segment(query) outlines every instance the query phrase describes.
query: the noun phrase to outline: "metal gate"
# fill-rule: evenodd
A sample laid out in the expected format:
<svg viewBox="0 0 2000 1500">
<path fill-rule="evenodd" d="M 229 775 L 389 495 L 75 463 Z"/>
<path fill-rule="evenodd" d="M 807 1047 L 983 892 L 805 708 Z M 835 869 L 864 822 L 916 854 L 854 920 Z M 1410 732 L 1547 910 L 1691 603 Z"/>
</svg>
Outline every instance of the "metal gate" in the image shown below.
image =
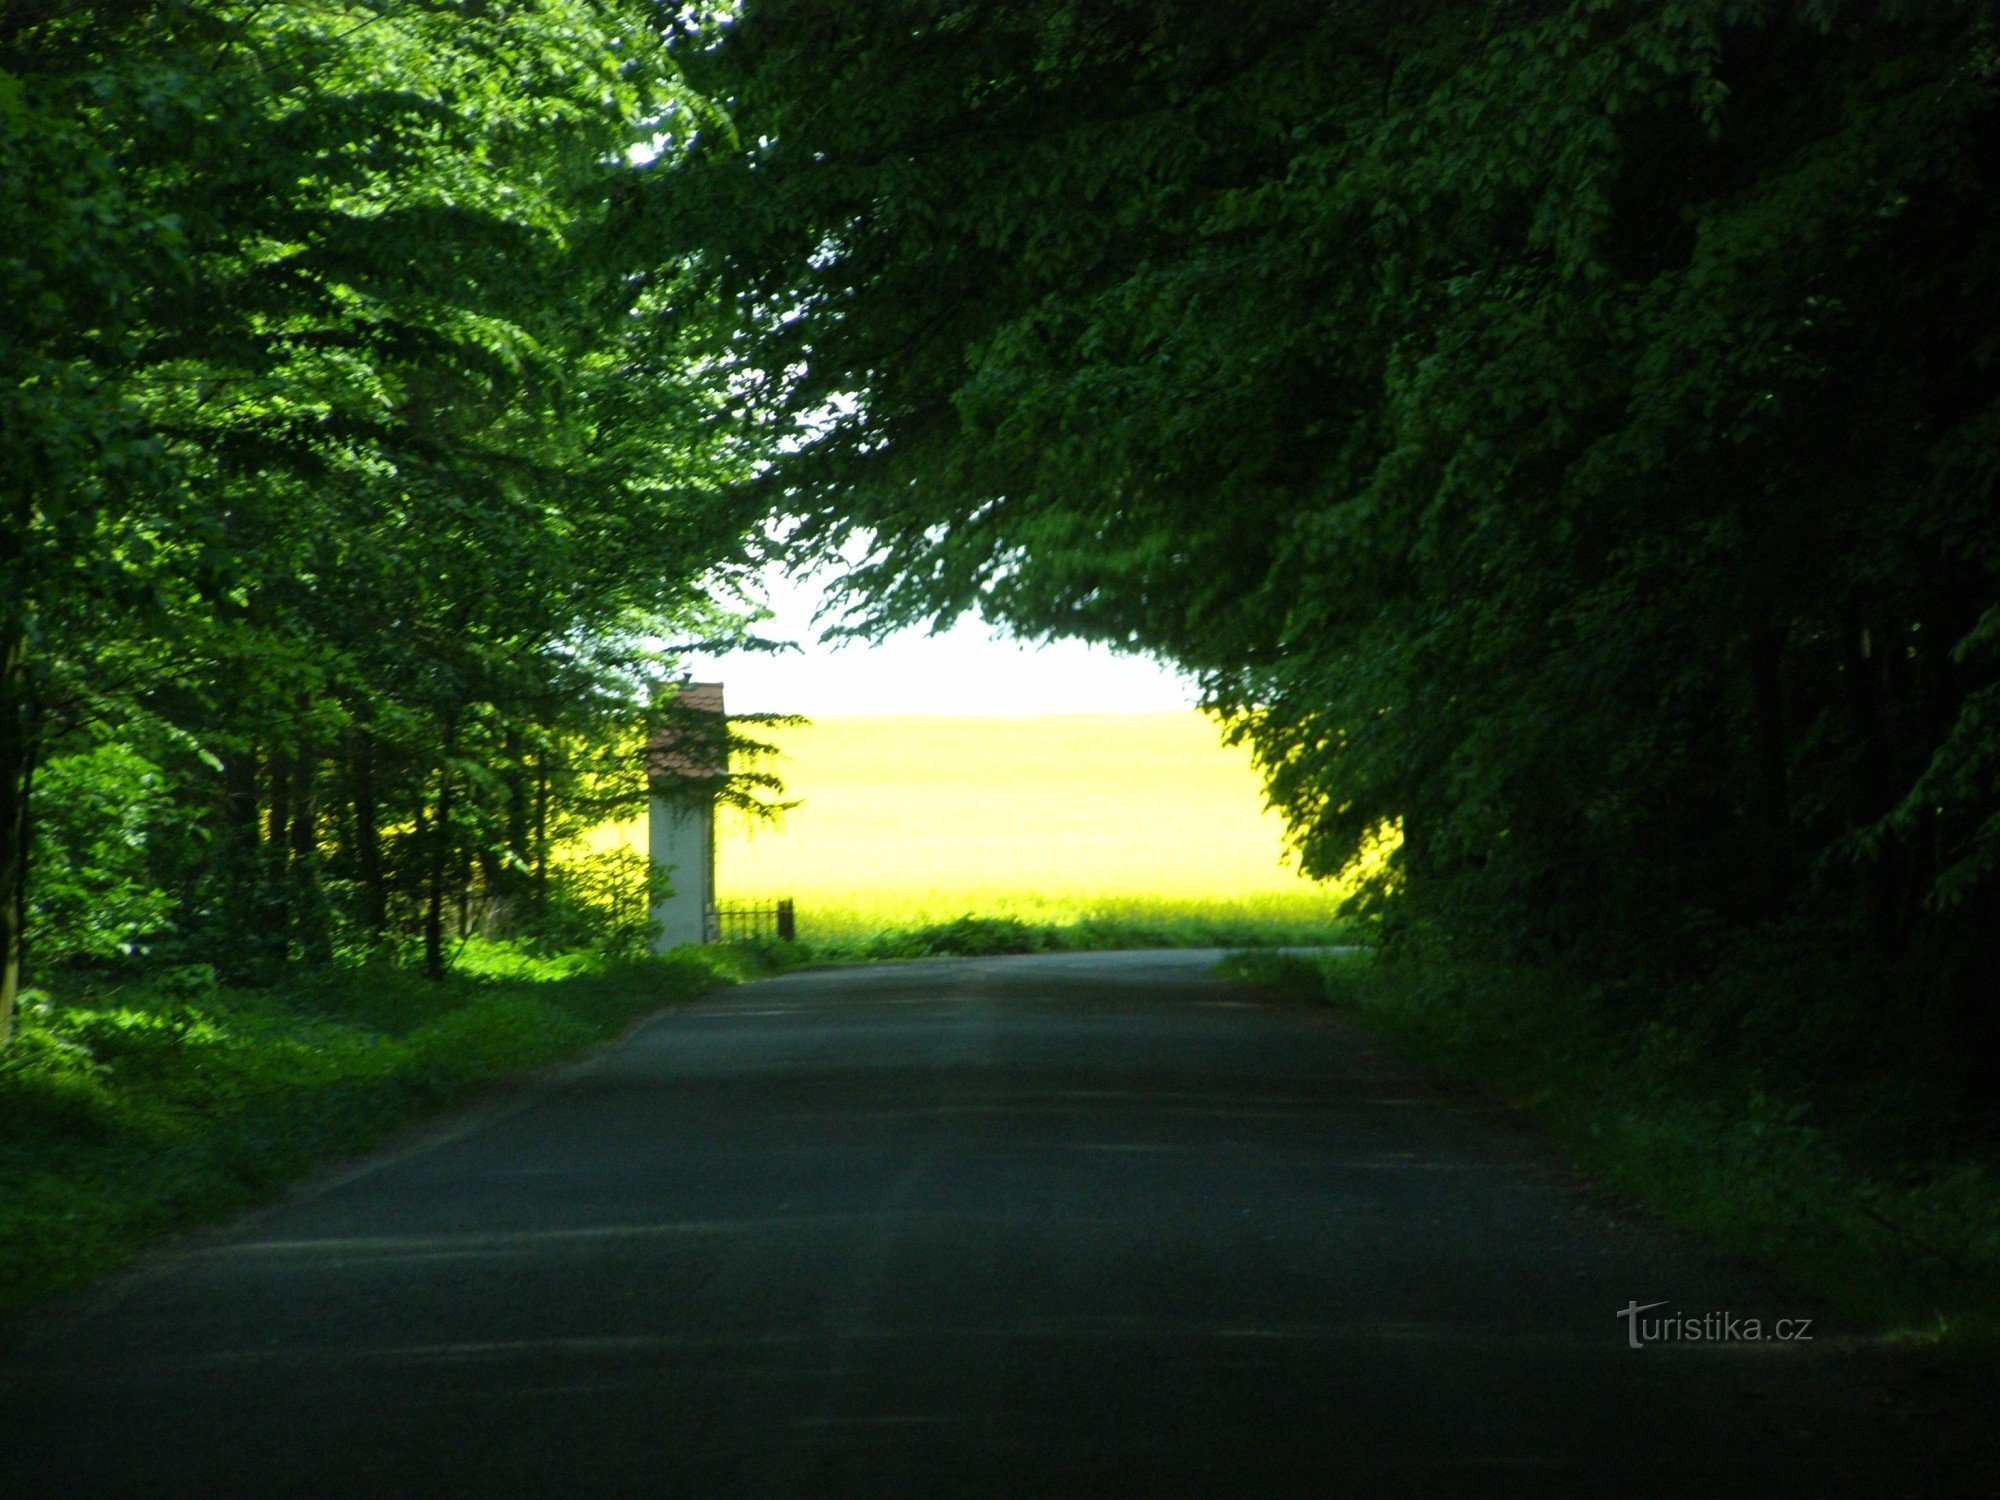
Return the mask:
<svg viewBox="0 0 2000 1500">
<path fill-rule="evenodd" d="M 714 940 L 727 943 L 774 939 L 788 942 L 796 940 L 796 926 L 793 900 L 785 899 L 767 905 L 745 904 L 719 905 L 712 909 Z"/>
</svg>

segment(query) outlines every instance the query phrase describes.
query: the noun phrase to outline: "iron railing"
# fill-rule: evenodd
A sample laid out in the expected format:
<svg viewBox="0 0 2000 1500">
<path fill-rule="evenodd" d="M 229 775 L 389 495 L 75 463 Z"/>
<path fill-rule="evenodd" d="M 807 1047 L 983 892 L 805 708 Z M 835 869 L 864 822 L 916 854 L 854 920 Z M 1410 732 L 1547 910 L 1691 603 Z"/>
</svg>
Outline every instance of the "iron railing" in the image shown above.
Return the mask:
<svg viewBox="0 0 2000 1500">
<path fill-rule="evenodd" d="M 785 899 L 766 905 L 744 904 L 719 905 L 711 910 L 715 940 L 723 942 L 753 941 L 769 938 L 790 942 L 796 940 L 796 923 L 793 900 Z"/>
</svg>

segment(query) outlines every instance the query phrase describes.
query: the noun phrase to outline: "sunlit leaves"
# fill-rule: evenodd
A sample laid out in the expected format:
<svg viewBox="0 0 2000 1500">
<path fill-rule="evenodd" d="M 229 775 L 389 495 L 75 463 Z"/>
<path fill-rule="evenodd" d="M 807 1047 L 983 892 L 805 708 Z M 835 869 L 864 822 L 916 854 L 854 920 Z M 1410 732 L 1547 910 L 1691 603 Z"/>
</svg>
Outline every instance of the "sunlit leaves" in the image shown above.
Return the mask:
<svg viewBox="0 0 2000 1500">
<path fill-rule="evenodd" d="M 9 785 L 25 785 L 28 762 L 69 748 L 80 724 L 109 719 L 168 751 L 188 797 L 208 814 L 252 782 L 269 818 L 251 832 L 278 867 L 311 868 L 339 826 L 309 795 L 363 736 L 377 786 L 366 819 L 443 832 L 391 836 L 376 883 L 463 882 L 470 852 L 522 848 L 521 779 L 631 734 L 666 642 L 723 631 L 704 589 L 739 553 L 749 511 L 721 497 L 752 451 L 711 376 L 728 347 L 710 307 L 617 218 L 617 202 L 725 116 L 687 87 L 661 43 L 668 16 L 627 0 L 222 0 L 157 0 L 143 7 L 72 5 L 0 28 L 0 128 L 6 132 L 0 254 L 0 414 L 7 450 L 0 513 L 0 639 L 32 641 L 0 696 L 32 733 L 7 745 Z M 196 902 L 199 919 L 259 923 L 222 884 Z M 576 796 L 573 778 L 546 790 L 559 825 Z M 631 797 L 640 772 L 628 754 L 619 796 Z"/>
</svg>

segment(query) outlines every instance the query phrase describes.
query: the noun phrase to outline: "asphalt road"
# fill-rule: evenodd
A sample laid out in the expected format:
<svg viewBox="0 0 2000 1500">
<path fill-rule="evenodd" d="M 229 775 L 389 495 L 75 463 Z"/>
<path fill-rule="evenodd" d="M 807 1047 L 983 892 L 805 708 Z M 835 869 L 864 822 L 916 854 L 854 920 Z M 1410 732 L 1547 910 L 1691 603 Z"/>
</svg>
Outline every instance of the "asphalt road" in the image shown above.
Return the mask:
<svg viewBox="0 0 2000 1500">
<path fill-rule="evenodd" d="M 666 1013 L 585 1064 L 0 1332 L 0 1496 L 924 1496 L 1751 1495 L 2000 1493 L 1950 1442 L 1951 1423 L 1799 1299 L 1594 1202 L 1522 1131 L 1418 1084 L 1333 1018 L 1266 1003 L 1209 975 L 1210 953 L 959 960 L 793 974 Z M 1664 1302 L 1645 1317 L 1819 1318 L 1813 1342 L 1630 1343 L 1624 1306 Z"/>
</svg>

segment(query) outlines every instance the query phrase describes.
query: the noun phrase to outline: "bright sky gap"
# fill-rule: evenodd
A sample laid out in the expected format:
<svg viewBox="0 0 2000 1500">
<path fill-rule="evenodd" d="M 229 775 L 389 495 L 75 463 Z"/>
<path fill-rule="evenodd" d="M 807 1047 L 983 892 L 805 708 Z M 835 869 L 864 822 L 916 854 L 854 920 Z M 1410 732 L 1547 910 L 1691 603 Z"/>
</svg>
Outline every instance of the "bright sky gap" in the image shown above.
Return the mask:
<svg viewBox="0 0 2000 1500">
<path fill-rule="evenodd" d="M 1151 658 L 1075 641 L 1040 643 L 1017 640 L 978 620 L 967 619 L 936 635 L 913 627 L 876 644 L 825 641 L 814 617 L 826 600 L 830 575 L 823 572 L 792 576 L 774 565 L 760 579 L 764 596 L 775 617 L 758 628 L 769 639 L 797 642 L 800 650 L 780 653 L 745 651 L 687 658 L 685 666 L 698 679 L 725 682 L 731 711 L 794 713 L 813 717 L 923 714 L 1016 716 L 1075 713 L 1150 713 L 1192 708 L 1199 698 L 1194 680 Z"/>
</svg>

